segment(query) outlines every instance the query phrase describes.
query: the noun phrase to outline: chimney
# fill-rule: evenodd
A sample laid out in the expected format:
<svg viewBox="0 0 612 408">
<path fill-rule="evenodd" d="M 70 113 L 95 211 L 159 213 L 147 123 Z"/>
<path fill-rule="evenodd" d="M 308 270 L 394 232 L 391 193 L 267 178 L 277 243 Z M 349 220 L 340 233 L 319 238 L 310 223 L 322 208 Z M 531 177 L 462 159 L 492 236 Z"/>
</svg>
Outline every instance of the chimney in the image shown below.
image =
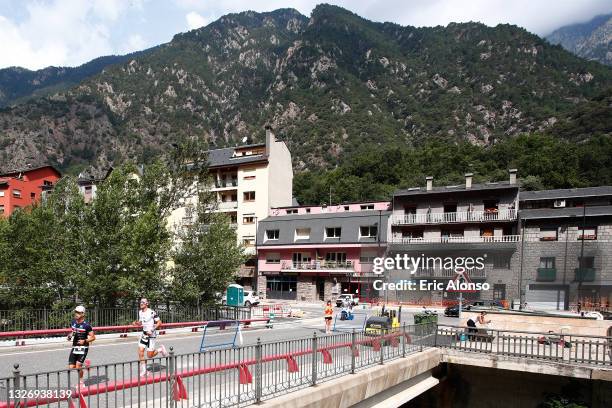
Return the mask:
<svg viewBox="0 0 612 408">
<path fill-rule="evenodd" d="M 514 185 L 517 183 L 517 169 L 509 169 L 509 184 Z"/>
<path fill-rule="evenodd" d="M 265 142 L 266 146 L 265 148 L 267 156 L 268 155 L 270 154 L 270 149 L 272 144 L 275 140 L 275 136 L 272 132 L 270 124 L 265 126 L 266 134 L 266 138 Z"/>
<path fill-rule="evenodd" d="M 433 188 L 433 176 L 427 176 L 426 179 L 426 191 L 431 191 Z"/>
<path fill-rule="evenodd" d="M 473 173 L 466 173 L 465 176 L 465 188 L 467 189 L 471 189 L 472 185 Z"/>
</svg>

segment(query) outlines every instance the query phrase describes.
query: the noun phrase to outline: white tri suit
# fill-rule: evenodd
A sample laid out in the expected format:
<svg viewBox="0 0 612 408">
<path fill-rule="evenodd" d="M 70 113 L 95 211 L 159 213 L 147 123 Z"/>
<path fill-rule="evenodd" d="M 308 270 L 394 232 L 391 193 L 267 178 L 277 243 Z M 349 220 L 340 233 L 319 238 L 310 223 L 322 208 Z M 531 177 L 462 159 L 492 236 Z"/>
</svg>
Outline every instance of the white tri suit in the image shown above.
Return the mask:
<svg viewBox="0 0 612 408">
<path fill-rule="evenodd" d="M 144 348 L 148 351 L 155 351 L 156 349 L 155 345 L 157 334 L 155 326 L 160 319 L 156 312 L 153 310 L 148 308 L 143 311 L 141 309 L 139 312 L 139 320 L 142 326 L 142 333 L 139 342 L 139 347 Z"/>
</svg>

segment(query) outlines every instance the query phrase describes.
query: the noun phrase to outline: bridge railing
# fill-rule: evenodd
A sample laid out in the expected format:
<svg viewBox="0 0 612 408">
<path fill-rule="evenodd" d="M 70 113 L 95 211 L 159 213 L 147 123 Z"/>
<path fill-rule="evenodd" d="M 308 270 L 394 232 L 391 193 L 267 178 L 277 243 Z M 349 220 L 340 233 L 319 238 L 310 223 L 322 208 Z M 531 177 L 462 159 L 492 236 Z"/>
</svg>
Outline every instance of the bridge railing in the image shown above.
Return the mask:
<svg viewBox="0 0 612 408">
<path fill-rule="evenodd" d="M 541 332 L 504 330 L 490 329 L 486 327 L 470 327 L 446 325 L 438 325 L 433 345 L 439 347 L 464 351 L 530 358 L 592 366 L 612 366 L 612 337 L 587 335 L 581 335 L 559 332 Z"/>
<path fill-rule="evenodd" d="M 73 309 L 21 309 L 19 310 L 0 310 L 0 332 L 15 331 L 46 330 L 65 328 L 70 322 L 73 317 Z M 221 305 L 209 307 L 200 307 L 178 306 L 173 305 L 169 308 L 163 307 L 154 308 L 164 323 L 176 323 L 200 320 L 218 320 L 222 319 L 243 320 L 251 318 L 250 308 Z M 93 326 L 113 326 L 129 324 L 138 318 L 138 312 L 136 308 L 131 309 L 119 308 L 89 308 L 87 312 L 87 319 Z"/>
<path fill-rule="evenodd" d="M 379 364 L 417 352 L 430 343 L 435 332 L 435 325 L 406 325 L 385 333 L 369 334 L 355 331 L 322 336 L 315 333 L 310 337 L 284 341 L 260 342 L 238 348 L 212 350 L 200 353 L 175 354 L 172 350 L 169 357 L 147 360 L 151 375 L 139 377 L 139 361 L 93 366 L 83 369 L 83 383 L 79 383 L 78 370 L 65 370 L 23 375 L 16 364 L 13 376 L 0 380 L 0 408 L 10 408 L 36 406 L 71 407 L 153 407 L 172 406 L 229 407 L 258 402 Z"/>
</svg>

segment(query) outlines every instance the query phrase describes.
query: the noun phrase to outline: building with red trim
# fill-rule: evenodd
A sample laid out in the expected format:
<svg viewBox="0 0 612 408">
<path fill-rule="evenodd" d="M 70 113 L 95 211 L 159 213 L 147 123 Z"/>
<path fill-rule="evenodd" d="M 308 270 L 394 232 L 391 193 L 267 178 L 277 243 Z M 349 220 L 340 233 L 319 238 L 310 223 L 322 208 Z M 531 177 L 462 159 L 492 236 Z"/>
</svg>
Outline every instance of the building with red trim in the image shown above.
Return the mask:
<svg viewBox="0 0 612 408">
<path fill-rule="evenodd" d="M 15 209 L 28 207 L 39 200 L 52 189 L 56 182 L 61 178 L 61 174 L 57 169 L 52 166 L 42 166 L 42 167 L 18 170 L 2 174 L 0 174 L 0 216 L 9 216 Z"/>
</svg>

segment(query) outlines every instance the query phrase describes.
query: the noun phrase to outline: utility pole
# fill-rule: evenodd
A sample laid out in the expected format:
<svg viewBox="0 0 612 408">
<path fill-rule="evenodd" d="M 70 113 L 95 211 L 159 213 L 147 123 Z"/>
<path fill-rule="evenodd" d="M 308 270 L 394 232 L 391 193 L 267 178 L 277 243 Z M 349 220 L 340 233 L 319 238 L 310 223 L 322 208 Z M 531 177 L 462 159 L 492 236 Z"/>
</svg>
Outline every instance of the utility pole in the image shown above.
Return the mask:
<svg viewBox="0 0 612 408">
<path fill-rule="evenodd" d="M 579 277 L 578 282 L 577 297 L 578 303 L 581 303 L 580 297 L 581 295 L 582 284 L 584 272 L 584 243 L 585 239 L 586 219 L 586 203 L 584 203 L 583 208 L 583 219 L 582 226 L 581 245 L 581 249 L 579 265 Z"/>
</svg>

